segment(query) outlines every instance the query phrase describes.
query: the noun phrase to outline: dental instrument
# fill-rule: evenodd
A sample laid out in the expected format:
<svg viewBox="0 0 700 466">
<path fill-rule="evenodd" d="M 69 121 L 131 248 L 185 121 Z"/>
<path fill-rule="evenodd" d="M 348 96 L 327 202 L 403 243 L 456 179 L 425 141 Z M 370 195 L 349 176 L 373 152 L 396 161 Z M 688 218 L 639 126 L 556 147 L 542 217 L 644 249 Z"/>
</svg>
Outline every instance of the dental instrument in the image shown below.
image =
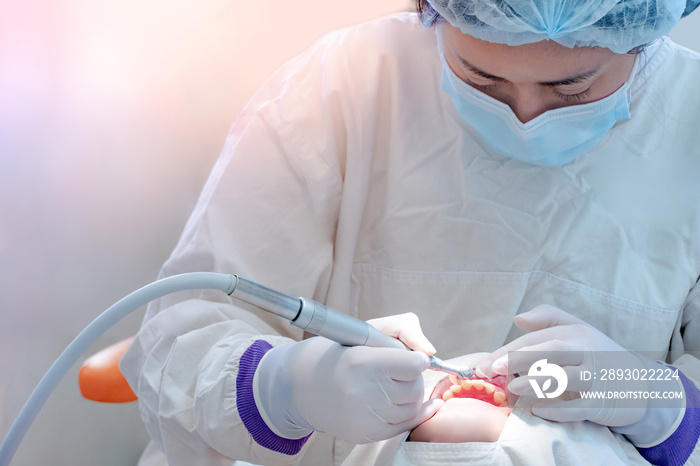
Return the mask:
<svg viewBox="0 0 700 466">
<path fill-rule="evenodd" d="M 429 368 L 432 370 L 444 372 L 455 376 L 461 379 L 468 379 L 474 374 L 474 369 L 469 366 L 461 367 L 448 362 L 442 360 L 434 356 L 430 356 L 430 364 Z"/>
<path fill-rule="evenodd" d="M 220 290 L 235 298 L 289 320 L 291 324 L 313 334 L 319 335 L 347 346 L 366 346 L 408 349 L 401 341 L 382 333 L 366 322 L 327 307 L 315 301 L 290 296 L 235 275 L 207 272 L 192 272 L 168 277 L 149 284 L 133 292 L 108 308 L 83 329 L 54 362 L 37 385 L 10 428 L 0 447 L 0 466 L 8 466 L 27 431 L 50 395 L 63 377 L 93 343 L 111 327 L 135 310 L 155 299 L 179 291 L 199 289 Z M 458 368 L 431 355 L 429 368 L 464 378 L 469 378 L 473 371 L 470 367 Z"/>
<path fill-rule="evenodd" d="M 347 346 L 365 346 L 407 349 L 402 342 L 379 331 L 366 322 L 330 308 L 317 302 L 303 298 L 295 298 L 236 275 L 234 289 L 230 295 L 247 303 L 290 320 L 291 324 L 306 331 L 329 339 Z M 465 379 L 471 377 L 473 370 L 470 366 L 461 367 L 448 363 L 434 356 L 430 356 L 430 364 L 429 369 L 444 372 Z"/>
</svg>

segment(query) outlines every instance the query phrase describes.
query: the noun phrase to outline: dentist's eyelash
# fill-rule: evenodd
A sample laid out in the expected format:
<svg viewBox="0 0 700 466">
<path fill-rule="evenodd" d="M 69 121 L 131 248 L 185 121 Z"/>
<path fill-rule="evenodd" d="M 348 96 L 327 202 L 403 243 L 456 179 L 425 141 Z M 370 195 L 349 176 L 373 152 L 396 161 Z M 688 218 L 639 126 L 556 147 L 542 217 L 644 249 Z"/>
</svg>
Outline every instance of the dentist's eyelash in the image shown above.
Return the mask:
<svg viewBox="0 0 700 466">
<path fill-rule="evenodd" d="M 564 94 L 560 92 L 553 88 L 554 93 L 560 98 L 567 102 L 579 102 L 585 100 L 590 96 L 591 92 L 591 87 L 577 94 Z"/>
<path fill-rule="evenodd" d="M 581 92 L 574 94 L 565 94 L 558 91 L 554 88 L 551 88 L 556 97 L 568 103 L 573 102 L 580 102 L 586 100 L 590 96 L 591 92 L 591 87 Z M 468 78 L 465 78 L 465 82 L 472 87 L 478 90 L 482 91 L 486 91 L 493 90 L 498 87 L 502 83 L 498 82 L 494 82 L 490 84 L 486 85 L 482 84 L 478 84 L 474 82 Z"/>
<path fill-rule="evenodd" d="M 482 91 L 486 91 L 495 89 L 501 83 L 497 82 L 494 82 L 488 85 L 478 84 L 472 81 L 468 78 L 465 78 L 465 82 L 472 87 L 478 90 Z"/>
</svg>

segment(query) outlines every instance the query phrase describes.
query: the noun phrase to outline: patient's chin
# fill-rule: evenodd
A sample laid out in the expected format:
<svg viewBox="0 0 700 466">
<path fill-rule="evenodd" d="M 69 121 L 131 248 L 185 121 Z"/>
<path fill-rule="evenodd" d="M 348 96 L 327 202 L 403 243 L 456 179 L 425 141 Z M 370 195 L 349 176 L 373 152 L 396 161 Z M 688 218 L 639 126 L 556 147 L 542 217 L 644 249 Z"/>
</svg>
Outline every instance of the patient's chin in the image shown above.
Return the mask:
<svg viewBox="0 0 700 466">
<path fill-rule="evenodd" d="M 430 398 L 442 398 L 445 402 L 434 416 L 415 428 L 409 436 L 408 441 L 444 443 L 494 442 L 499 439 L 511 411 L 508 406 L 505 388 L 505 378 L 501 376 L 494 379 L 481 379 L 477 377 L 467 380 L 460 380 L 453 378 L 445 378 L 436 387 Z"/>
<path fill-rule="evenodd" d="M 469 379 L 459 379 L 453 376 L 444 379 L 434 388 L 431 398 L 440 398 L 446 401 L 454 398 L 479 400 L 497 407 L 504 407 L 508 405 L 506 386 L 507 381 L 505 377 L 500 375 L 490 379 L 483 379 L 474 375 Z"/>
<path fill-rule="evenodd" d="M 474 375 L 469 379 L 459 379 L 453 376 L 446 377 L 439 382 L 431 394 L 431 398 L 440 398 L 446 401 L 434 416 L 415 428 L 409 436 L 408 440 L 418 442 L 447 443 L 494 442 L 499 439 L 511 411 L 508 405 L 506 377 L 500 375 L 493 378 L 481 378 Z"/>
</svg>

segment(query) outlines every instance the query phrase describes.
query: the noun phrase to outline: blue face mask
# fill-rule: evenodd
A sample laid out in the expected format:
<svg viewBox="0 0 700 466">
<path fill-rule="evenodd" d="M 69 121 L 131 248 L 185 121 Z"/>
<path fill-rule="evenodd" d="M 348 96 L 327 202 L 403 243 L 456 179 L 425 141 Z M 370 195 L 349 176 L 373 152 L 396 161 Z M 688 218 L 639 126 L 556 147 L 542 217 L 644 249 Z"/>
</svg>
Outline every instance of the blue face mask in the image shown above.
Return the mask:
<svg viewBox="0 0 700 466">
<path fill-rule="evenodd" d="M 520 122 L 509 106 L 477 90 L 460 79 L 451 69 L 441 54 L 443 66 L 441 86 L 442 90 L 448 93 L 462 118 L 479 133 L 482 138 L 498 153 L 528 163 L 543 166 L 560 166 L 568 163 L 591 149 L 602 140 L 617 121 L 630 118 L 629 106 L 630 102 L 629 91 L 631 79 L 611 95 L 595 102 L 565 107 L 547 111 L 526 123 Z M 635 75 L 636 65 L 631 75 Z"/>
</svg>

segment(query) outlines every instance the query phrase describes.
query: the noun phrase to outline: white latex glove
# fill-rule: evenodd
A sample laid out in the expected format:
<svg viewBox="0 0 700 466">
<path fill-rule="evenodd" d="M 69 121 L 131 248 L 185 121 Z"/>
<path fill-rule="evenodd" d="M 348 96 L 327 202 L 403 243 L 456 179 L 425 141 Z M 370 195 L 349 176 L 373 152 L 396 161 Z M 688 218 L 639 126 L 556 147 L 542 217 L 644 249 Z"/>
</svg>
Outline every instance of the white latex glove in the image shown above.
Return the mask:
<svg viewBox="0 0 700 466">
<path fill-rule="evenodd" d="M 369 322 L 384 333 L 398 338 L 414 351 L 385 348 L 358 347 L 346 347 L 321 337 L 272 348 L 262 359 L 256 371 L 254 387 L 256 402 L 271 430 L 281 437 L 293 439 L 302 437 L 314 430 L 327 433 L 351 443 L 358 444 L 387 439 L 413 428 L 431 417 L 443 402 L 432 400 L 424 403 L 423 382 L 421 374 L 429 365 L 428 357 L 422 351 L 432 354 L 435 350 L 422 333 L 417 317 L 411 313 L 374 320 Z"/>
<path fill-rule="evenodd" d="M 581 391 L 596 391 L 659 390 L 658 382 L 646 382 L 623 380 L 601 380 L 606 369 L 644 370 L 666 368 L 660 364 L 634 353 L 627 351 L 601 332 L 583 321 L 557 308 L 544 305 L 514 317 L 514 323 L 518 328 L 530 332 L 499 349 L 480 363 L 477 370 L 488 376 L 499 374 L 527 373 L 532 365 L 543 357 L 543 352 L 549 355 L 547 364 L 555 364 L 563 368 L 568 378 L 567 393 L 563 393 L 565 401 L 543 400 L 535 403 L 532 413 L 542 418 L 559 422 L 588 420 L 606 426 L 627 426 L 643 419 L 649 436 L 660 435 L 668 429 L 677 417 L 678 409 L 661 409 L 647 410 L 644 399 L 589 399 L 579 398 Z M 513 380 L 508 387 L 511 392 L 520 395 L 535 395 L 527 375 Z M 508 363 L 508 351 L 538 351 L 531 357 L 518 358 Z M 597 375 L 589 380 L 581 380 L 582 370 Z M 677 381 L 665 382 L 665 388 L 679 390 Z M 602 360 L 602 352 L 618 352 L 605 354 L 609 360 Z M 653 416 L 645 416 L 646 411 L 654 411 Z"/>
</svg>

